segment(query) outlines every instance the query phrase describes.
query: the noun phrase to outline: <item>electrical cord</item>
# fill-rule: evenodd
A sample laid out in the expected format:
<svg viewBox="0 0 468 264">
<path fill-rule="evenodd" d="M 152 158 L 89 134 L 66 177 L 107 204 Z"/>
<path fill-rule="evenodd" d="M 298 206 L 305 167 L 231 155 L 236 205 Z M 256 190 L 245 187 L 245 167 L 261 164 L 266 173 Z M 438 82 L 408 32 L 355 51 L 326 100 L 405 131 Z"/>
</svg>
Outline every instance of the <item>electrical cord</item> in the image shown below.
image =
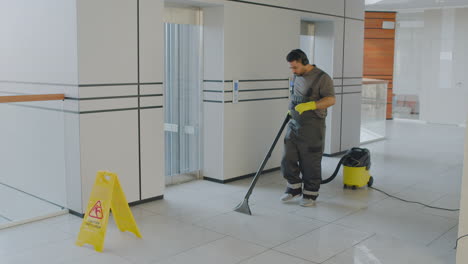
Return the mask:
<svg viewBox="0 0 468 264">
<path fill-rule="evenodd" d="M 437 207 L 424 204 L 419 202 L 406 200 L 389 194 L 387 193 L 386 192 L 374 187 L 368 187 L 370 188 L 380 192 L 383 193 L 388 196 L 404 202 L 419 204 L 429 208 L 441 210 L 449 211 L 456 212 L 454 211 L 458 211 L 461 209 L 452 209 Z M 455 248 L 453 249 L 457 249 L 459 240 L 465 237 L 468 237 L 468 234 L 467 234 L 457 238 Z"/>
<path fill-rule="evenodd" d="M 407 200 L 391 195 L 387 193 L 386 192 L 374 187 L 368 187 L 370 188 L 380 192 L 388 196 L 404 202 L 411 203 L 419 204 L 429 208 L 441 210 L 450 211 L 455 212 L 461 210 L 459 209 L 454 209 L 444 208 L 432 206 L 419 202 L 415 201 L 411 201 Z"/>
<path fill-rule="evenodd" d="M 455 248 L 453 249 L 457 249 L 458 244 L 459 240 L 465 237 L 468 237 L 468 234 L 461 236 L 458 238 L 457 237 Z"/>
</svg>

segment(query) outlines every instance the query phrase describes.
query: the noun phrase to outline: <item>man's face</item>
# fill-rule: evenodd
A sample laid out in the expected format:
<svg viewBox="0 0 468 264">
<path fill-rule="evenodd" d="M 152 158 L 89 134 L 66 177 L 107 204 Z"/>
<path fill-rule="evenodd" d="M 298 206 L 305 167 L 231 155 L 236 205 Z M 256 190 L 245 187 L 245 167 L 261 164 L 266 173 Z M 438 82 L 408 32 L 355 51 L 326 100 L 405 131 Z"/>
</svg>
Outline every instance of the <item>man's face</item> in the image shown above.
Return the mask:
<svg viewBox="0 0 468 264">
<path fill-rule="evenodd" d="M 291 61 L 293 62 L 289 62 L 292 73 L 296 75 L 301 76 L 306 72 L 306 66 L 301 63 L 298 61 Z"/>
</svg>

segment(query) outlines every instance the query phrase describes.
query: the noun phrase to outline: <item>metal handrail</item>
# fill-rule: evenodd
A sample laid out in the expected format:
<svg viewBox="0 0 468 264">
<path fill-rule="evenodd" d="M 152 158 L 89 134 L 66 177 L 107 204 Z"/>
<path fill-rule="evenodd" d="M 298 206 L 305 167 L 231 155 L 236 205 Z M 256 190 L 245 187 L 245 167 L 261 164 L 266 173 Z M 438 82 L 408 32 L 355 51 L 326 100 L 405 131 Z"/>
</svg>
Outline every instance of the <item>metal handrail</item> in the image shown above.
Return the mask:
<svg viewBox="0 0 468 264">
<path fill-rule="evenodd" d="M 24 95 L 4 96 L 0 96 L 0 103 L 6 103 L 21 102 L 42 101 L 65 100 L 65 95 L 63 94 L 38 94 L 36 95 Z"/>
</svg>

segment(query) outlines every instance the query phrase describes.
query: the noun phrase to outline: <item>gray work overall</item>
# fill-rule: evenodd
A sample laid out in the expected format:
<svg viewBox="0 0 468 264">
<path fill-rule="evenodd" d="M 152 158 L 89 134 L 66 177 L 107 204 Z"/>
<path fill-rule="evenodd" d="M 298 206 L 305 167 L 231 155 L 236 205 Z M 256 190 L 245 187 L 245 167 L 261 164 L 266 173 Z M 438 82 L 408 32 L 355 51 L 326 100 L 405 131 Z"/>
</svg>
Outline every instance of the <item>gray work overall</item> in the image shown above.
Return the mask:
<svg viewBox="0 0 468 264">
<path fill-rule="evenodd" d="M 304 111 L 301 115 L 293 109 L 298 104 L 311 101 L 309 92 L 306 96 L 294 95 L 294 88 L 292 89 L 290 111 L 291 117 L 284 140 L 284 150 L 281 165 L 281 169 L 284 177 L 288 183 L 288 189 L 297 189 L 301 188 L 303 183 L 303 195 L 317 197 L 321 181 L 321 164 L 324 147 L 325 131 L 325 118 L 318 117 L 313 111 Z M 313 82 L 312 86 L 317 85 L 318 81 L 322 76 L 323 72 Z M 302 173 L 302 179 L 300 176 Z"/>
</svg>

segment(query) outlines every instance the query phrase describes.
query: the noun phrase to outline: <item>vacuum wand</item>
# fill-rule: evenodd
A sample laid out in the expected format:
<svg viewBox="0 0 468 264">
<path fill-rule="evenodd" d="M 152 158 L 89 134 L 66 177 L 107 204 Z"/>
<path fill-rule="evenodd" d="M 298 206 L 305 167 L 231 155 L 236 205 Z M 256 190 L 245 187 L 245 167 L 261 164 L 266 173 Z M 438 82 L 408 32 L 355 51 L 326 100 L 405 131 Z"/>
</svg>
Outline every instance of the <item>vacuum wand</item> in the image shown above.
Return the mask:
<svg viewBox="0 0 468 264">
<path fill-rule="evenodd" d="M 278 133 L 277 134 L 275 139 L 268 152 L 256 173 L 253 179 L 248 191 L 245 196 L 244 199 L 234 210 L 235 211 L 246 214 L 251 215 L 251 212 L 248 203 L 249 198 L 261 174 L 275 147 L 284 129 L 288 123 L 290 119 L 290 117 L 289 113 L 288 113 Z"/>
</svg>

